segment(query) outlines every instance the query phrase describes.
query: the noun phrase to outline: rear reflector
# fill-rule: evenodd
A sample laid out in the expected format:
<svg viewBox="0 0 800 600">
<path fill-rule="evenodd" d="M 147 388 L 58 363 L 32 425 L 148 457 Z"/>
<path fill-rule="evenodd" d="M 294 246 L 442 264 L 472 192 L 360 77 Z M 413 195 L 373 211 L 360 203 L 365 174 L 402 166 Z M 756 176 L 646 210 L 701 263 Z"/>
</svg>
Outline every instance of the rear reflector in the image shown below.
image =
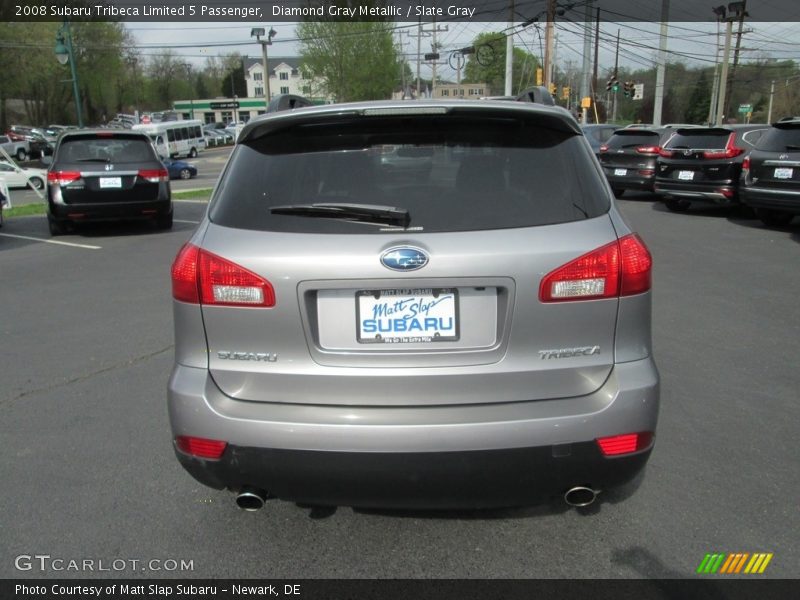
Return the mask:
<svg viewBox="0 0 800 600">
<path fill-rule="evenodd" d="M 178 449 L 185 453 L 201 458 L 212 459 L 219 459 L 224 452 L 228 442 L 188 436 L 177 436 L 175 439 Z"/>
<path fill-rule="evenodd" d="M 646 449 L 651 445 L 653 437 L 653 432 L 641 432 L 607 437 L 597 439 L 596 441 L 603 455 L 608 456 L 615 456 L 637 452 Z"/>
<path fill-rule="evenodd" d="M 556 302 L 607 298 L 637 294 L 650 290 L 652 260 L 649 251 L 637 234 L 630 234 L 588 253 L 552 271 L 541 280 L 539 296 L 541 302 Z"/>
<path fill-rule="evenodd" d="M 750 157 L 748 156 L 743 159 L 742 166 L 742 171 L 746 174 L 749 172 L 751 165 Z"/>
<path fill-rule="evenodd" d="M 212 305 L 259 307 L 273 307 L 275 303 L 274 289 L 269 281 L 223 258 L 187 243 L 179 252 L 172 266 L 172 276 L 173 298 L 185 302 Z"/>
<path fill-rule="evenodd" d="M 49 171 L 47 175 L 48 183 L 62 185 L 70 183 L 81 178 L 81 173 L 78 171 Z"/>
</svg>

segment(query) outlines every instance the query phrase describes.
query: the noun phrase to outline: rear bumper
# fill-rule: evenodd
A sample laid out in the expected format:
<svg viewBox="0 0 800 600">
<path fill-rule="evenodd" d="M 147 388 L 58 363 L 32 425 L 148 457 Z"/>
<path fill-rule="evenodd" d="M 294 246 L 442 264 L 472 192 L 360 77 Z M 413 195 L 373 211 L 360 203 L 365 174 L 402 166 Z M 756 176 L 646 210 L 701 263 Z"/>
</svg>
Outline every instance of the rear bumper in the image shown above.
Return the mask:
<svg viewBox="0 0 800 600">
<path fill-rule="evenodd" d="M 696 184 L 682 185 L 671 181 L 666 183 L 656 180 L 654 188 L 656 193 L 666 198 L 680 198 L 690 200 L 693 202 L 701 202 L 719 205 L 728 205 L 738 202 L 738 190 L 736 185 L 721 182 L 712 184 L 700 185 Z"/>
<path fill-rule="evenodd" d="M 169 214 L 172 210 L 172 204 L 170 198 L 149 201 L 117 203 L 65 204 L 48 200 L 48 212 L 53 219 L 61 221 L 74 221 L 78 222 L 91 221 L 106 221 L 136 219 L 151 219 L 159 215 Z"/>
<path fill-rule="evenodd" d="M 651 358 L 616 365 L 603 387 L 588 396 L 567 399 L 459 406 L 374 407 L 290 405 L 236 401 L 220 393 L 206 370 L 176 365 L 169 383 L 168 402 L 173 434 L 224 440 L 229 444 L 221 460 L 202 460 L 175 450 L 180 462 L 199 482 L 214 488 L 258 487 L 281 499 L 319 504 L 394 507 L 477 507 L 526 505 L 580 484 L 602 490 L 625 483 L 644 467 L 651 449 L 617 458 L 604 458 L 594 442 L 595 438 L 633 432 L 655 431 L 658 413 L 659 376 Z M 570 403 L 583 407 L 582 411 L 559 412 L 558 408 Z"/>
<path fill-rule="evenodd" d="M 607 179 L 612 188 L 643 190 L 644 191 L 653 191 L 654 187 L 654 176 L 643 176 L 639 175 L 633 176 L 615 176 L 611 174 L 606 174 Z"/>
<path fill-rule="evenodd" d="M 741 187 L 740 192 L 742 202 L 754 208 L 760 208 L 784 211 L 795 214 L 800 214 L 800 191 L 776 190 L 767 188 L 753 187 Z"/>
</svg>

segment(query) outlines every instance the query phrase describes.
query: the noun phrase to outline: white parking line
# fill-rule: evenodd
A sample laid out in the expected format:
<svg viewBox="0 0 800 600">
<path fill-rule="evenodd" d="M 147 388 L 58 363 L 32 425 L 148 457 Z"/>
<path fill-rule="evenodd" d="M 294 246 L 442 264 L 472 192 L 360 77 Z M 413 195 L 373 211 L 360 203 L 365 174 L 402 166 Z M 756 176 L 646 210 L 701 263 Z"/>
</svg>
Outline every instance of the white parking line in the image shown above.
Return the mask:
<svg viewBox="0 0 800 600">
<path fill-rule="evenodd" d="M 80 248 L 93 250 L 102 249 L 102 247 L 98 246 L 79 244 L 49 239 L 44 239 L 33 237 L 12 234 L 0 233 L 0 236 L 5 237 L 21 239 L 39 242 Z"/>
<path fill-rule="evenodd" d="M 181 223 L 193 224 L 197 224 L 201 223 L 199 221 L 195 221 L 185 220 L 174 219 L 174 222 Z"/>
</svg>

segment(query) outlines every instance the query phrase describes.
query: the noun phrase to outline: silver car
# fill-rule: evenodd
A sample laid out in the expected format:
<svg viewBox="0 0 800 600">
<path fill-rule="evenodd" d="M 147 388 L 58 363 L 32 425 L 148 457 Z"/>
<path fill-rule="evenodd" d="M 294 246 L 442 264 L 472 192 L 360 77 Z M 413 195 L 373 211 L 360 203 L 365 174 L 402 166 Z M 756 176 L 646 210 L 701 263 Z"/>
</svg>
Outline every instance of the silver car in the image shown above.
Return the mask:
<svg viewBox="0 0 800 600">
<path fill-rule="evenodd" d="M 558 107 L 504 101 L 378 102 L 303 108 L 253 119 L 246 125 L 213 194 L 206 217 L 173 262 L 172 273 L 176 346 L 168 397 L 175 452 L 182 466 L 203 485 L 232 491 L 240 508 L 256 510 L 270 497 L 318 505 L 449 508 L 531 505 L 557 494 L 573 505 L 591 504 L 599 491 L 625 484 L 644 468 L 653 447 L 659 404 L 659 377 L 651 352 L 651 257 L 644 243 L 621 218 L 601 170 L 575 119 Z M 415 167 L 404 176 L 386 166 L 386 147 L 399 157 L 413 156 Z"/>
</svg>

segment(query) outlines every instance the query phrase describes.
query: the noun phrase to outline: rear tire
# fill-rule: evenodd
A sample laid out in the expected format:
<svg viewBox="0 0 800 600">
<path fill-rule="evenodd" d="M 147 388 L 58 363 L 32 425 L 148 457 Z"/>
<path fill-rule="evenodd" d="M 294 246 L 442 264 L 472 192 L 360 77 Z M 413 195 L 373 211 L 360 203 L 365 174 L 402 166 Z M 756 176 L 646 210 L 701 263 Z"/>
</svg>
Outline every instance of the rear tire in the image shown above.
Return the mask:
<svg viewBox="0 0 800 600">
<path fill-rule="evenodd" d="M 24 161 L 28 158 L 28 154 L 27 153 L 23 148 L 19 148 L 16 154 L 16 157 L 18 161 Z"/>
<path fill-rule="evenodd" d="M 773 227 L 778 227 L 787 225 L 793 220 L 794 214 L 778 210 L 768 209 L 756 209 L 756 215 L 766 226 Z"/>
<path fill-rule="evenodd" d="M 158 215 L 155 222 L 156 228 L 160 230 L 170 230 L 173 226 L 173 212 L 171 211 L 166 214 Z"/>
<path fill-rule="evenodd" d="M 612 188 L 613 193 L 616 198 L 620 198 L 624 195 L 625 191 L 625 189 L 621 188 Z"/>
<path fill-rule="evenodd" d="M 188 155 L 190 158 L 194 158 L 197 157 L 198 154 L 196 148 L 192 147 Z"/>
<path fill-rule="evenodd" d="M 677 199 L 672 198 L 664 200 L 667 209 L 673 212 L 686 212 L 691 205 L 690 201 L 683 199 Z"/>
<path fill-rule="evenodd" d="M 44 187 L 44 182 L 41 178 L 37 177 L 33 177 L 29 179 L 31 185 L 34 189 L 38 190 L 42 190 Z"/>
<path fill-rule="evenodd" d="M 66 225 L 62 222 L 55 219 L 48 215 L 47 219 L 49 231 L 52 236 L 57 236 L 62 235 L 66 233 Z"/>
</svg>

